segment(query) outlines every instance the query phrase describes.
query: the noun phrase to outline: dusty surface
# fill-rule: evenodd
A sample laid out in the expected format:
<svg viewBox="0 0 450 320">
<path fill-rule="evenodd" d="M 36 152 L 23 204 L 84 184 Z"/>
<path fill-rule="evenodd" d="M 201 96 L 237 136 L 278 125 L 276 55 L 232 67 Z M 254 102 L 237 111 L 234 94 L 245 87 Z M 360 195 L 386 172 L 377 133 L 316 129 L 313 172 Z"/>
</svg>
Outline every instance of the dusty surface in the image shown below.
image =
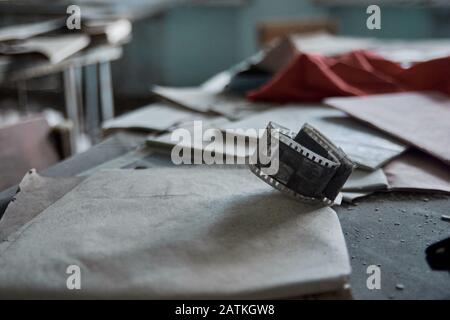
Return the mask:
<svg viewBox="0 0 450 320">
<path fill-rule="evenodd" d="M 450 273 L 432 271 L 428 266 L 425 259 L 425 249 L 430 244 L 450 236 L 450 223 L 441 220 L 441 215 L 450 215 L 450 197 L 441 195 L 396 193 L 378 194 L 357 201 L 355 205 L 346 205 L 335 208 L 340 219 L 351 259 L 352 271 L 351 282 L 353 295 L 357 299 L 450 299 Z M 366 272 L 368 265 L 379 265 L 381 270 L 381 290 L 369 290 L 366 285 L 366 281 L 369 276 Z"/>
</svg>

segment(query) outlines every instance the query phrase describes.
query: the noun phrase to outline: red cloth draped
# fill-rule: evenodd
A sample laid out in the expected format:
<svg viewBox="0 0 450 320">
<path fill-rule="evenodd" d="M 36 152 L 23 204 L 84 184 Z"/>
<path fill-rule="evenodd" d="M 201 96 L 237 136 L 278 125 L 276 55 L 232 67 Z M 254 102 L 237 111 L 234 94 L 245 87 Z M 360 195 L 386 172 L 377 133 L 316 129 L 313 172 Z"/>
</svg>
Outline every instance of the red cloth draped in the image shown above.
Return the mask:
<svg viewBox="0 0 450 320">
<path fill-rule="evenodd" d="M 404 68 L 398 63 L 388 60 L 369 51 L 359 50 L 334 57 L 330 57 L 314 54 L 299 53 L 288 66 L 279 72 L 267 83 L 261 87 L 248 93 L 248 99 L 283 103 L 307 101 L 320 101 L 324 98 L 334 96 L 360 96 L 394 92 L 435 90 L 450 95 L 450 56 L 442 58 L 417 63 L 408 68 Z"/>
</svg>

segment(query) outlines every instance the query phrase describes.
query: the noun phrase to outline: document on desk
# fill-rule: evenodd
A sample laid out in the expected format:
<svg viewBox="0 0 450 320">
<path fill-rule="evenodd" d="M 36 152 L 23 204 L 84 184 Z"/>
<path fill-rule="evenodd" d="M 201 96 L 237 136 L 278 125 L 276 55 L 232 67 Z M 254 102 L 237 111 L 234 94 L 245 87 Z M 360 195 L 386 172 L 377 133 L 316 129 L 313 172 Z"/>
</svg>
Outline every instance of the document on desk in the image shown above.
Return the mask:
<svg viewBox="0 0 450 320">
<path fill-rule="evenodd" d="M 22 55 L 39 54 L 50 62 L 55 64 L 60 62 L 87 47 L 90 41 L 89 36 L 82 34 L 75 34 L 71 35 L 62 35 L 47 37 L 41 36 L 7 44 L 2 44 L 0 47 L 0 53 L 7 55 Z"/>
<path fill-rule="evenodd" d="M 450 170 L 449 166 L 425 153 L 415 150 L 410 150 L 386 165 L 383 169 L 387 177 L 389 184 L 389 189 L 392 190 L 426 191 L 437 192 L 450 193 Z"/>
<path fill-rule="evenodd" d="M 450 164 L 450 97 L 437 93 L 413 93 L 402 93 L 375 95 L 363 97 L 333 98 L 326 99 L 325 103 L 349 114 L 349 115 L 385 132 L 390 135 L 427 153 L 439 159 L 447 164 Z"/>
<path fill-rule="evenodd" d="M 389 160 L 406 150 L 406 145 L 393 138 L 366 125 L 361 124 L 345 115 L 343 112 L 321 105 L 302 104 L 281 106 L 268 111 L 259 113 L 255 115 L 239 121 L 231 123 L 225 123 L 222 129 L 261 129 L 265 128 L 268 122 L 272 121 L 292 130 L 298 130 L 306 121 L 325 134 L 328 137 L 338 146 L 342 148 L 351 159 L 361 167 L 365 169 L 372 170 L 379 168 Z"/>
<path fill-rule="evenodd" d="M 436 159 L 422 152 L 415 150 L 408 150 L 403 154 L 389 162 L 382 170 L 384 173 L 384 179 L 387 183 L 387 186 L 381 189 L 360 188 L 362 185 L 372 180 L 376 181 L 375 176 L 370 179 L 366 176 L 357 177 L 352 174 L 343 189 L 343 201 L 352 202 L 357 199 L 364 197 L 378 190 L 395 191 L 404 191 L 442 193 L 450 193 L 450 171 L 447 165 Z M 373 172 L 378 178 L 382 178 L 377 171 Z"/>
<path fill-rule="evenodd" d="M 37 35 L 42 34 L 62 28 L 65 24 L 65 19 L 55 19 L 51 20 L 15 25 L 13 25 L 0 28 L 0 42 L 9 41 L 24 40 L 33 37 Z"/>
<path fill-rule="evenodd" d="M 10 237 L 10 241 L 0 244 L 0 291 L 6 296 L 16 293 L 29 297 L 175 298 L 280 298 L 340 290 L 347 281 L 350 273 L 349 259 L 342 232 L 336 213 L 330 207 L 313 207 L 289 198 L 263 183 L 248 170 L 233 168 L 211 168 L 187 166 L 175 168 L 155 168 L 147 170 L 119 170 L 105 171 L 89 177 Z M 67 290 L 67 266 L 80 266 L 82 290 Z"/>
<path fill-rule="evenodd" d="M 275 106 L 269 103 L 257 103 L 249 101 L 243 97 L 229 93 L 217 92 L 214 90 L 208 90 L 207 87 L 188 87 L 180 88 L 156 86 L 152 88 L 152 92 L 165 101 L 169 101 L 183 107 L 200 112 L 213 112 L 224 116 L 232 120 L 241 119 L 258 112 L 265 111 Z"/>
<path fill-rule="evenodd" d="M 382 169 L 378 169 L 374 171 L 370 171 L 358 169 L 355 169 L 350 176 L 346 182 L 343 187 L 342 191 L 361 193 L 382 190 L 386 190 L 388 186 L 387 178 Z"/>
<path fill-rule="evenodd" d="M 256 144 L 250 144 L 243 140 L 239 140 L 235 141 L 232 139 L 227 142 L 226 136 L 222 139 L 215 138 L 224 136 L 219 128 L 227 125 L 230 121 L 223 117 L 216 117 L 202 122 L 198 122 L 194 121 L 178 128 L 179 132 L 175 131 L 157 136 L 149 135 L 146 140 L 146 145 L 150 148 L 156 148 L 167 153 L 182 154 L 184 159 L 190 163 L 200 164 L 203 160 L 202 156 L 206 150 L 210 154 L 214 154 L 215 159 L 222 158 L 224 162 L 226 157 L 235 157 L 239 164 L 244 164 L 247 158 L 255 152 L 256 148 Z M 184 152 L 192 151 L 195 153 L 191 158 Z M 197 156 L 198 160 L 194 160 Z"/>
<path fill-rule="evenodd" d="M 206 121 L 217 116 L 213 115 L 191 111 L 171 104 L 161 103 L 155 103 L 149 105 L 104 122 L 102 126 L 103 130 L 110 131 L 120 129 L 137 129 L 151 131 L 165 131 L 175 127 L 182 126 L 187 123 L 196 120 Z"/>
</svg>

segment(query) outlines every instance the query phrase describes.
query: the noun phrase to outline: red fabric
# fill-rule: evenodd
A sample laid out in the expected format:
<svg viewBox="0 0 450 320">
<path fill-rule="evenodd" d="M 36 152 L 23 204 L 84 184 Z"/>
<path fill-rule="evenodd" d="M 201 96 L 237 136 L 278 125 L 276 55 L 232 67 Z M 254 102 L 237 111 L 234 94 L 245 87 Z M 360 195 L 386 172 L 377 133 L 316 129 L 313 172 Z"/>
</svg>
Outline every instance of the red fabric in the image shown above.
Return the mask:
<svg viewBox="0 0 450 320">
<path fill-rule="evenodd" d="M 257 89 L 248 93 L 248 98 L 252 100 L 259 100 L 283 103 L 298 101 L 320 101 L 324 98 L 334 96 L 359 96 L 394 92 L 434 90 L 450 95 L 450 56 L 443 58 L 417 63 L 408 68 L 403 68 L 400 64 L 385 59 L 371 52 L 360 50 L 334 57 L 329 57 L 321 55 L 300 53 L 287 67 L 276 74 L 268 83 Z"/>
</svg>

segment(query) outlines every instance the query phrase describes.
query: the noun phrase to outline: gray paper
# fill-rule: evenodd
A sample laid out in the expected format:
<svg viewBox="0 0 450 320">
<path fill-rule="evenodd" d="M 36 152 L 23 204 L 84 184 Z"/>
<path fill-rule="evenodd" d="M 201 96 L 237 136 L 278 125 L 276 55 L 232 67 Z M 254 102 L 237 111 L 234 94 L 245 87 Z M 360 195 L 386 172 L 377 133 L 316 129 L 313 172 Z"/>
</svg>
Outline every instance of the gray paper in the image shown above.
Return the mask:
<svg viewBox="0 0 450 320">
<path fill-rule="evenodd" d="M 342 192 L 344 202 L 352 203 L 354 200 L 359 199 L 363 197 L 365 197 L 373 193 L 373 191 L 368 191 L 364 192 Z"/>
<path fill-rule="evenodd" d="M 406 93 L 383 94 L 364 97 L 330 98 L 325 100 L 327 104 L 343 111 L 355 118 L 371 125 L 393 136 L 406 143 L 424 151 L 450 165 L 450 150 L 449 146 L 450 142 L 450 97 L 439 93 L 413 92 Z"/>
<path fill-rule="evenodd" d="M 179 298 L 269 298 L 295 296 L 341 289 L 350 272 L 347 250 L 337 216 L 332 209 L 307 206 L 284 196 L 265 184 L 246 170 L 232 169 L 182 167 L 131 171 L 123 170 L 101 172 L 85 180 L 11 237 L 11 241 L 0 245 L 0 291 L 4 297 L 20 292 L 22 297 L 100 297 Z M 66 286 L 66 267 L 77 264 L 81 269 L 81 290 L 68 290 Z"/>
<path fill-rule="evenodd" d="M 52 63 L 58 63 L 88 46 L 90 40 L 89 36 L 82 34 L 74 34 L 70 35 L 43 37 L 45 36 L 31 38 L 17 43 L 9 43 L 0 48 L 0 53 L 5 54 L 24 54 L 37 53 L 42 55 Z"/>
<path fill-rule="evenodd" d="M 226 93 L 216 92 L 216 89 L 210 90 L 206 89 L 203 87 L 194 87 L 176 88 L 156 86 L 153 89 L 153 93 L 166 100 L 189 109 L 201 112 L 214 112 L 234 120 L 244 118 L 248 116 L 268 109 L 274 106 L 273 104 L 261 103 L 254 103 L 247 100 L 243 97 Z"/>
<path fill-rule="evenodd" d="M 381 168 L 371 172 L 358 169 L 355 169 L 350 176 L 343 188 L 343 191 L 354 192 L 372 191 L 383 190 L 387 189 L 388 183 L 386 176 Z"/>
<path fill-rule="evenodd" d="M 299 130 L 306 121 L 322 132 L 333 142 L 344 150 L 351 159 L 361 167 L 372 170 L 376 169 L 380 167 L 389 160 L 398 155 L 406 149 L 405 145 L 386 135 L 357 122 L 346 116 L 343 112 L 327 107 L 319 105 L 288 105 L 290 106 L 280 107 L 252 116 L 240 121 L 227 124 L 221 129 L 247 129 L 251 128 L 256 129 L 262 129 L 266 127 L 268 122 L 272 121 L 290 129 L 295 132 Z"/>
<path fill-rule="evenodd" d="M 0 40 L 1 42 L 5 41 L 24 40 L 35 36 L 41 34 L 49 32 L 57 29 L 63 27 L 64 23 L 64 19 L 57 19 L 40 22 L 35 22 L 31 23 L 8 26 L 0 28 Z"/>
<path fill-rule="evenodd" d="M 10 202 L 3 216 L 0 221 L 0 241 L 6 240 L 8 236 L 19 229 L 24 225 L 30 221 L 41 212 L 72 189 L 84 179 L 76 177 L 62 178 L 54 178 L 39 176 L 34 169 L 26 174 L 19 185 L 19 190 L 14 200 Z"/>
<path fill-rule="evenodd" d="M 426 191 L 450 193 L 450 171 L 449 166 L 430 156 L 421 152 L 415 150 L 411 150 L 395 159 L 383 168 L 389 182 L 389 190 L 396 190 Z"/>
<path fill-rule="evenodd" d="M 156 103 L 138 109 L 107 121 L 102 126 L 104 130 L 121 129 L 139 129 L 153 131 L 164 131 L 177 126 L 181 126 L 185 123 L 195 120 L 206 120 L 211 118 L 212 116 L 179 108 L 170 104 Z"/>
</svg>

